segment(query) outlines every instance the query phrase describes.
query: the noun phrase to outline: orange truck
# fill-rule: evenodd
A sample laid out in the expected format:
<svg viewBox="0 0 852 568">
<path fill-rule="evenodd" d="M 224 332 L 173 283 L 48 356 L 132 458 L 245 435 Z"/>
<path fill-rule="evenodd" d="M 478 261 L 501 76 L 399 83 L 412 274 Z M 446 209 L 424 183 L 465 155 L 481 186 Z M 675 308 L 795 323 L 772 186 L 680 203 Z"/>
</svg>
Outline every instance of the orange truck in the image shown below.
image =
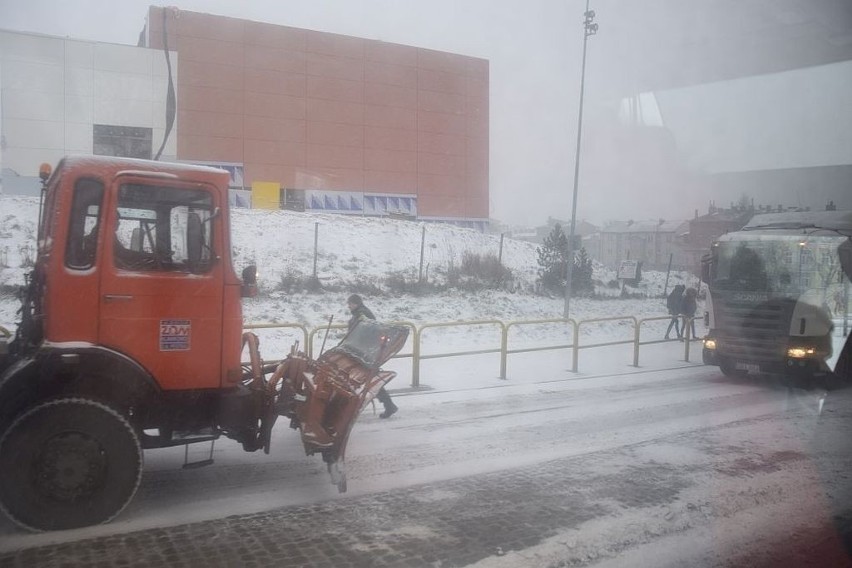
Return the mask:
<svg viewBox="0 0 852 568">
<path fill-rule="evenodd" d="M 82 156 L 63 158 L 54 171 L 43 165 L 36 263 L 21 291 L 20 321 L 14 337 L 0 338 L 0 506 L 17 525 L 36 530 L 67 529 L 105 522 L 117 516 L 131 500 L 142 478 L 144 450 L 213 441 L 222 436 L 238 441 L 246 451 L 269 450 L 273 426 L 280 415 L 289 419 L 291 428 L 298 429 L 307 455 L 320 453 L 340 491 L 346 491 L 344 460 L 349 433 L 361 410 L 394 375 L 379 368 L 405 344 L 408 328 L 362 321 L 339 344 L 312 361 L 294 348 L 283 362 L 263 362 L 255 335 L 243 331 L 241 298 L 256 294 L 256 267 L 247 265 L 239 278 L 231 263 L 227 173 L 214 168 L 140 160 Z M 184 466 L 208 465 L 212 458 Z"/>
</svg>

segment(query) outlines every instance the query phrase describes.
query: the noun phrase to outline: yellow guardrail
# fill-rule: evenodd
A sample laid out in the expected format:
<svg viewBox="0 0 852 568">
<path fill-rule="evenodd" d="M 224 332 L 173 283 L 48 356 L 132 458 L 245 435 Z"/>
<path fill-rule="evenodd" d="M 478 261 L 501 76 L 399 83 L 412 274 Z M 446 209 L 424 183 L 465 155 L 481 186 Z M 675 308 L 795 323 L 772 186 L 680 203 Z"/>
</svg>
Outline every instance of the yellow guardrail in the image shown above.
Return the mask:
<svg viewBox="0 0 852 568">
<path fill-rule="evenodd" d="M 597 318 L 582 320 L 577 324 L 577 336 L 573 348 L 574 353 L 572 371 L 577 373 L 578 367 L 579 350 L 589 348 L 611 346 L 631 343 L 635 343 L 635 330 L 638 326 L 636 317 L 632 316 L 613 316 L 615 317 Z M 609 322 L 611 321 L 632 321 L 634 328 L 634 339 L 591 344 L 587 345 L 579 345 L 579 335 L 580 327 L 585 324 Z"/>
<path fill-rule="evenodd" d="M 662 316 L 646 318 L 637 321 L 637 325 L 635 330 L 634 349 L 634 359 L 633 366 L 639 367 L 639 349 L 641 345 L 648 345 L 664 343 L 669 343 L 677 339 L 661 339 L 645 341 L 641 341 L 640 335 L 642 323 L 653 321 L 670 320 L 672 316 L 668 316 Z M 701 339 L 693 336 L 690 330 L 698 318 L 687 318 L 683 316 L 679 316 L 681 322 L 684 338 L 684 361 L 689 363 L 690 347 L 690 342 L 699 340 Z"/>
<path fill-rule="evenodd" d="M 469 355 L 502 352 L 502 349 L 492 349 L 465 351 L 428 355 L 421 355 L 421 342 L 423 330 L 432 328 L 451 327 L 469 326 L 490 325 L 496 325 L 500 326 L 502 338 L 505 328 L 505 324 L 499 320 L 475 320 L 471 321 L 465 321 L 442 323 L 430 323 L 424 324 L 416 329 L 414 346 L 415 360 L 414 374 L 412 380 L 412 387 L 419 387 L 419 361 L 426 359 L 440 358 L 465 355 Z"/>
<path fill-rule="evenodd" d="M 572 357 L 573 355 L 572 369 L 576 372 L 577 363 L 574 354 L 573 347 L 577 343 L 578 333 L 578 324 L 574 319 L 556 318 L 551 319 L 529 320 L 521 320 L 511 321 L 504 326 L 504 331 L 502 339 L 501 365 L 500 376 L 501 379 L 506 379 L 507 371 L 507 354 L 572 348 Z M 543 346 L 510 350 L 508 348 L 508 336 L 509 330 L 512 326 L 549 324 L 554 323 L 570 324 L 572 327 L 572 335 L 573 343 L 564 345 Z"/>
<path fill-rule="evenodd" d="M 0 326 L 0 336 L 5 337 L 7 338 L 12 336 L 13 335 L 11 331 L 10 331 L 6 328 L 2 326 Z"/>
<path fill-rule="evenodd" d="M 408 327 L 412 330 L 412 353 L 399 353 L 392 358 L 412 358 L 412 376 L 411 385 L 414 389 L 420 386 L 420 364 L 422 360 L 493 353 L 500 353 L 500 379 L 507 379 L 508 354 L 563 349 L 571 349 L 572 355 L 571 372 L 579 372 L 579 350 L 627 344 L 633 344 L 633 366 L 639 366 L 639 356 L 640 346 L 673 342 L 677 339 L 658 339 L 641 341 L 641 332 L 643 324 L 654 321 L 670 320 L 672 316 L 658 316 L 639 319 L 634 316 L 616 316 L 612 317 L 578 320 L 561 318 L 530 320 L 518 320 L 506 322 L 499 320 L 478 320 L 434 323 L 426 323 L 419 326 L 407 321 L 387 322 Z M 422 334 L 426 329 L 481 326 L 485 325 L 497 326 L 500 331 L 500 346 L 493 348 L 436 353 L 422 354 Z M 527 325 L 545 325 L 548 324 L 559 324 L 571 326 L 572 342 L 564 344 L 509 349 L 509 332 L 511 328 Z M 579 341 L 581 327 L 590 325 L 618 321 L 630 322 L 633 327 L 633 339 L 584 344 Z M 253 323 L 244 325 L 245 329 L 294 328 L 302 330 L 306 355 L 313 357 L 315 340 L 318 334 L 333 330 L 346 330 L 347 324 L 326 325 L 308 330 L 306 325 L 295 323 Z M 684 333 L 684 361 L 689 362 L 690 348 L 691 342 L 701 340 L 691 335 L 691 324 L 696 318 L 681 317 Z M 0 326 L 0 332 L 7 331 Z"/>
</svg>

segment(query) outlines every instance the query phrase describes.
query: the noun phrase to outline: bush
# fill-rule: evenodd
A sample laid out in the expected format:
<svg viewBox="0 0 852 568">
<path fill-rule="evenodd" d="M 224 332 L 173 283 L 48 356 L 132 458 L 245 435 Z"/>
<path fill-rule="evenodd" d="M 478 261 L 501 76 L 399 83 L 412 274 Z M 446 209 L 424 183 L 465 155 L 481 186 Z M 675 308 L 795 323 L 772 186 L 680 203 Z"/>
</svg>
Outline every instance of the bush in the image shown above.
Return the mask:
<svg viewBox="0 0 852 568">
<path fill-rule="evenodd" d="M 461 275 L 467 276 L 484 284 L 490 287 L 495 287 L 499 288 L 503 282 L 513 279 L 511 270 L 504 266 L 496 255 L 492 253 L 483 255 L 470 252 L 465 252 L 462 257 L 462 261 L 460 271 Z"/>
<path fill-rule="evenodd" d="M 292 271 L 287 271 L 281 278 L 276 289 L 287 293 L 306 292 L 316 292 L 321 291 L 323 287 L 319 279 L 311 275 L 304 275 L 300 273 Z"/>
<path fill-rule="evenodd" d="M 439 287 L 430 283 L 426 280 L 419 282 L 411 269 L 406 271 L 400 271 L 389 274 L 384 280 L 385 287 L 392 293 L 401 295 L 406 294 L 421 296 L 437 291 Z"/>
</svg>

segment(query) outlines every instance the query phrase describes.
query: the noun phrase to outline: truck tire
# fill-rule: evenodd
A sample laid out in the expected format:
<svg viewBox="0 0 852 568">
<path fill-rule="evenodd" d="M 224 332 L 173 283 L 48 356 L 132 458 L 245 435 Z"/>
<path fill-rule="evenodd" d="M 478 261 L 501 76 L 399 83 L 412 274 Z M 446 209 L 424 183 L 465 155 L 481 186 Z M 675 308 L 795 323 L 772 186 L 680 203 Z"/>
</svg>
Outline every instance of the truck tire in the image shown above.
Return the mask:
<svg viewBox="0 0 852 568">
<path fill-rule="evenodd" d="M 120 513 L 133 497 L 141 480 L 143 457 L 139 438 L 130 423 L 120 414 L 104 404 L 86 398 L 62 398 L 39 404 L 19 416 L 0 438 L 0 507 L 18 525 L 35 531 L 69 529 L 107 522 Z"/>
</svg>

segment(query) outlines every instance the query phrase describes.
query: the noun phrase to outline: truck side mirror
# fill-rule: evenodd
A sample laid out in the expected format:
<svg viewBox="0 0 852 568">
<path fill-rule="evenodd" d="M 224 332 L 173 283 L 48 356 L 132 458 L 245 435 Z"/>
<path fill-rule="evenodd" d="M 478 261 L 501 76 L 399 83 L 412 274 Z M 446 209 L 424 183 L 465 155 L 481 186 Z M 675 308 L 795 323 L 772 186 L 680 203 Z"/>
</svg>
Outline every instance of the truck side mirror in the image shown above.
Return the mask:
<svg viewBox="0 0 852 568">
<path fill-rule="evenodd" d="M 242 276 L 241 297 L 255 297 L 257 294 L 257 267 L 254 265 L 250 265 L 242 270 Z"/>
<path fill-rule="evenodd" d="M 848 279 L 852 280 L 852 236 L 839 245 L 838 250 L 838 254 L 841 266 Z"/>
</svg>

